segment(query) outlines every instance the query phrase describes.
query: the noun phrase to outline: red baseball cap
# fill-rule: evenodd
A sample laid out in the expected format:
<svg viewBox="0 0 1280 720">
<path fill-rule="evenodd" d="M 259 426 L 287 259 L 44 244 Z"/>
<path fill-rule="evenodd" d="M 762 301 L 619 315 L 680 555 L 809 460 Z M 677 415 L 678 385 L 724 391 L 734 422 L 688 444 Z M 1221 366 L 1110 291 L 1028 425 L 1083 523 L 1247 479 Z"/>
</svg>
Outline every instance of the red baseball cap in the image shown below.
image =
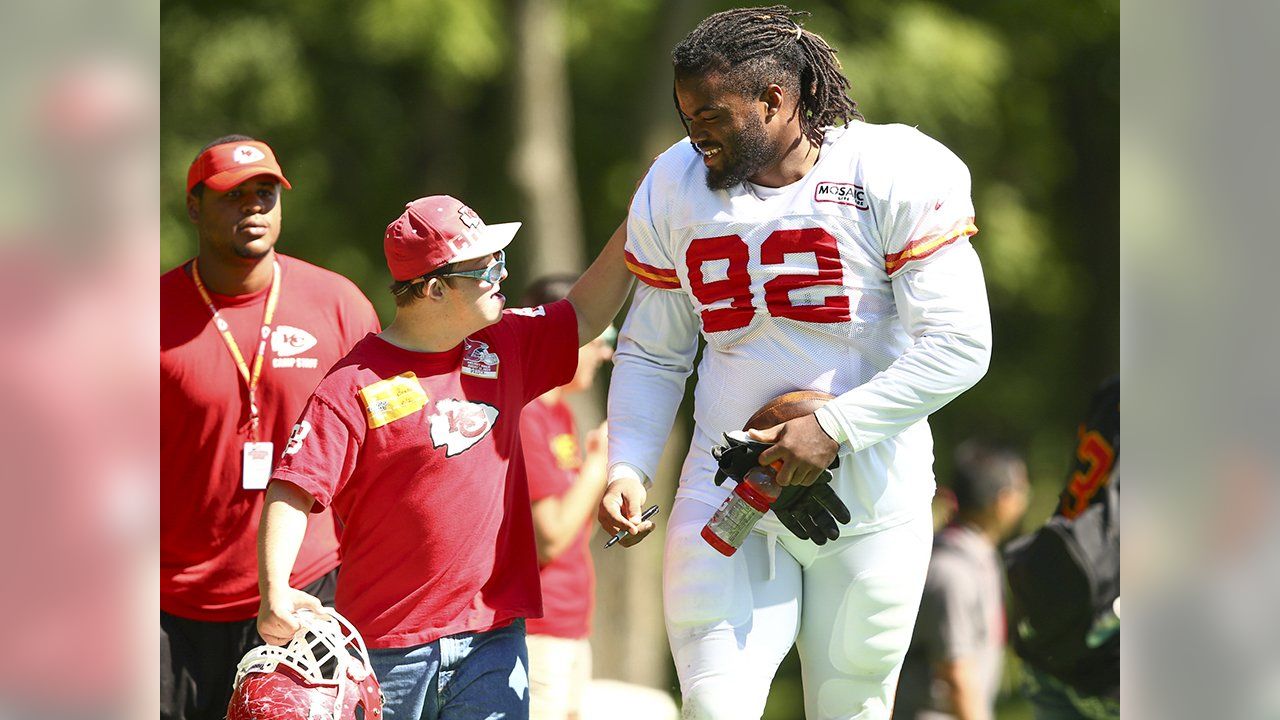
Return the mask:
<svg viewBox="0 0 1280 720">
<path fill-rule="evenodd" d="M 269 175 L 278 179 L 286 189 L 292 186 L 284 176 L 271 148 L 266 143 L 255 141 L 234 141 L 213 146 L 202 153 L 191 165 L 188 172 L 187 185 L 188 193 L 198 184 L 203 182 L 206 186 L 218 192 L 225 192 L 253 177 L 260 175 Z"/>
<path fill-rule="evenodd" d="M 407 204 L 404 212 L 387 227 L 384 239 L 384 250 L 389 270 L 395 281 L 407 281 L 422 276 L 447 264 L 491 255 L 507 246 L 521 226 L 520 221 L 487 226 L 473 210 L 451 196 L 438 195 L 418 199 Z"/>
</svg>

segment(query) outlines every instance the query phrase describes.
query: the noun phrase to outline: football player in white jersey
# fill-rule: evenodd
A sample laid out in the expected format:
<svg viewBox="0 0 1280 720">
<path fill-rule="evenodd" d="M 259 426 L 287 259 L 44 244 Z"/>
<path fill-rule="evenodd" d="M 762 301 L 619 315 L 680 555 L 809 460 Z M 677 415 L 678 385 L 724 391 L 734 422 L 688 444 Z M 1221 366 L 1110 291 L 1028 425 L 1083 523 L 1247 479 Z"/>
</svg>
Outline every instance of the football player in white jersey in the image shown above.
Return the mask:
<svg viewBox="0 0 1280 720">
<path fill-rule="evenodd" d="M 898 676 L 916 616 L 930 553 L 933 450 L 927 417 L 982 378 L 992 343 L 982 268 L 969 240 L 975 228 L 967 167 L 948 149 L 909 126 L 866 124 L 847 95 L 848 84 L 828 43 L 795 22 L 805 14 L 775 6 L 726 11 L 707 18 L 673 50 L 676 105 L 689 135 L 659 156 L 639 188 L 628 215 L 627 263 L 642 281 L 622 331 L 609 395 L 610 483 L 600 506 L 600 522 L 608 533 L 632 532 L 623 544 L 639 543 L 654 525 L 639 518 L 702 336 L 706 341 L 695 393 L 695 430 L 668 525 L 664 564 L 664 614 L 688 718 L 759 718 L 776 668 L 794 643 L 800 648 L 807 718 L 889 718 Z M 791 390 L 819 390 L 837 396 L 820 410 L 752 435 L 775 445 L 759 457 L 764 464 L 780 459 L 779 483 L 809 486 L 838 455 L 833 487 L 852 513 L 852 521 L 830 535 L 800 539 L 768 513 L 735 556 L 724 557 L 699 537 L 700 530 L 730 489 L 713 484 L 716 464 L 709 450 L 768 400 Z"/>
</svg>

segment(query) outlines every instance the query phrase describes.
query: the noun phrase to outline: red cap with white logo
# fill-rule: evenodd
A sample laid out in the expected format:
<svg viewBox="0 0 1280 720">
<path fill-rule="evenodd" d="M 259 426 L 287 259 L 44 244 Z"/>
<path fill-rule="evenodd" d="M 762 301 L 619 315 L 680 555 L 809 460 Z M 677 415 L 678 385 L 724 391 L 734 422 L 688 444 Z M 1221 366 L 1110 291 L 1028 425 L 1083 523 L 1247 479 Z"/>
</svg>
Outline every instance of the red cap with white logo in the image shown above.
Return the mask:
<svg viewBox="0 0 1280 720">
<path fill-rule="evenodd" d="M 291 188 L 289 181 L 284 176 L 271 148 L 264 143 L 256 141 L 234 141 L 213 146 L 201 154 L 190 166 L 187 181 L 187 192 L 191 191 L 197 184 L 202 183 L 217 192 L 225 192 L 253 177 L 260 175 L 272 176 L 281 182 L 285 188 Z"/>
<path fill-rule="evenodd" d="M 408 281 L 433 271 L 447 264 L 491 255 L 509 244 L 520 227 L 520 221 L 487 226 L 474 211 L 450 195 L 438 195 L 418 199 L 406 205 L 405 212 L 388 226 L 384 238 L 384 250 L 388 267 L 395 281 Z"/>
</svg>

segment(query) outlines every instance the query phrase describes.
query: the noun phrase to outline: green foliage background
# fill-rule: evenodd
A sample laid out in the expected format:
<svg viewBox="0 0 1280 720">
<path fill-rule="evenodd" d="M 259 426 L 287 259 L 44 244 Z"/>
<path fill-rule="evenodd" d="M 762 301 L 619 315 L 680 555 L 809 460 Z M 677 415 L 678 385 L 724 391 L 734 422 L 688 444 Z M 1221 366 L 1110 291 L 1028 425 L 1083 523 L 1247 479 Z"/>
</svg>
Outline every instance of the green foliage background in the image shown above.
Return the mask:
<svg viewBox="0 0 1280 720">
<path fill-rule="evenodd" d="M 1056 0 L 1040 3 L 859 0 L 847 2 L 799 0 L 792 5 L 813 13 L 807 25 L 837 47 L 859 106 L 869 121 L 910 123 L 952 148 L 971 168 L 980 234 L 974 240 L 986 272 L 995 326 L 996 352 L 987 378 L 935 417 L 939 479 L 948 477 L 947 449 L 973 432 L 1014 441 L 1027 451 L 1037 492 L 1029 524 L 1045 517 L 1064 478 L 1077 424 L 1093 387 L 1119 367 L 1119 0 Z M 392 311 L 381 253 L 381 231 L 409 199 L 442 191 L 463 198 L 490 222 L 521 218 L 527 207 L 509 171 L 514 132 L 513 0 L 280 0 L 275 2 L 167 0 L 162 4 L 162 265 L 166 270 L 194 254 L 196 242 L 182 207 L 186 166 L 205 142 L 224 133 L 244 132 L 271 142 L 296 188 L 285 196 L 283 251 L 341 272 L 358 282 L 388 322 Z M 702 17 L 736 3 L 645 0 L 565 0 L 574 148 L 588 257 L 593 257 L 623 216 L 631 189 L 652 155 L 683 134 L 670 102 L 669 46 Z M 513 296 L 520 294 L 522 254 L 517 242 L 511 255 Z M 774 695 L 799 690 L 785 667 Z M 789 716 L 771 704 L 773 717 Z"/>
</svg>

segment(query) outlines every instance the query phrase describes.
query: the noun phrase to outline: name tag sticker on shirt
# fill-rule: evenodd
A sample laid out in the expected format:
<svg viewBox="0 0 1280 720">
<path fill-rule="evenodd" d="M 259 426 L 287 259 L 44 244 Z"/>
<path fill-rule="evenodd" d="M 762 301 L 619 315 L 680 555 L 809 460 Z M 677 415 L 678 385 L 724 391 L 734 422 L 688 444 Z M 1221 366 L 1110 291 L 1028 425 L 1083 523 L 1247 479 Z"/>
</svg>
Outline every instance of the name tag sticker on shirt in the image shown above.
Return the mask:
<svg viewBox="0 0 1280 720">
<path fill-rule="evenodd" d="M 262 490 L 266 488 L 271 475 L 273 452 L 273 442 L 247 442 L 243 444 L 242 463 L 242 487 L 246 490 Z"/>
<path fill-rule="evenodd" d="M 369 429 L 377 428 L 422 410 L 429 401 L 414 373 L 407 372 L 362 388 L 358 391 L 365 406 Z"/>
</svg>

